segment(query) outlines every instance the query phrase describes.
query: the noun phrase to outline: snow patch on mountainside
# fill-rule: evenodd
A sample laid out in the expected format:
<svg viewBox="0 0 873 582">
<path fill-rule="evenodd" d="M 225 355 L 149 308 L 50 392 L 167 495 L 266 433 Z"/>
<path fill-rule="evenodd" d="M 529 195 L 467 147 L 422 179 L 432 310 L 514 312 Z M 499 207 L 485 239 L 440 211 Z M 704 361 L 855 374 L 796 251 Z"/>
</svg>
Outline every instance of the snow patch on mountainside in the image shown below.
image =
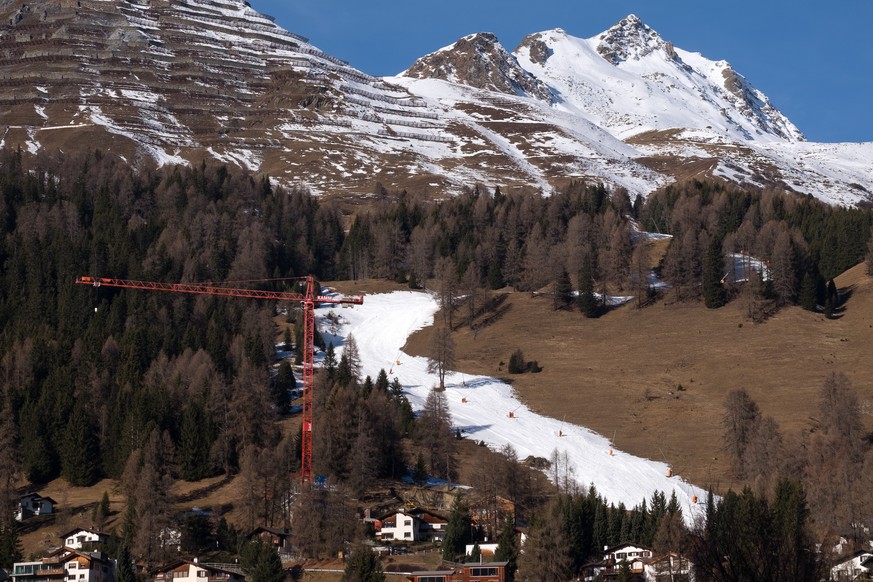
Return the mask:
<svg viewBox="0 0 873 582">
<path fill-rule="evenodd" d="M 757 99 L 752 105 L 742 100 L 743 110 L 736 109 L 740 98 L 725 89 L 725 80 L 713 78 L 729 69 L 725 64 L 712 63 L 700 56 L 674 48 L 636 18 L 629 17 L 609 30 L 589 39 L 576 38 L 559 29 L 534 34 L 524 39 L 515 52 L 519 63 L 554 89 L 562 106 L 608 130 L 622 140 L 645 132 L 673 130 L 697 130 L 714 137 L 722 136 L 739 141 L 780 141 L 801 139 L 802 135 L 769 102 L 764 95 L 754 91 L 743 81 L 738 86 Z"/>
<path fill-rule="evenodd" d="M 567 460 L 571 478 L 582 487 L 592 485 L 610 502 L 632 507 L 651 497 L 655 491 L 661 491 L 668 497 L 675 492 L 688 524 L 702 512 L 706 492 L 676 476 L 671 476 L 668 464 L 636 457 L 618 449 L 605 437 L 583 427 L 537 414 L 517 399 L 510 386 L 492 377 L 470 375 L 455 371 L 447 375 L 445 395 L 454 425 L 466 436 L 496 449 L 508 444 L 514 448 L 521 459 L 531 456 L 549 459 L 555 451 Z M 366 296 L 364 304 L 348 309 L 330 309 L 342 324 L 337 336 L 325 335 L 325 341 L 331 341 L 337 349 L 337 358 L 341 354 L 342 342 L 349 334 L 353 335 L 360 351 L 363 375 L 375 378 L 381 369 L 390 370 L 389 376 L 398 378 L 415 411 L 421 409 L 431 389 L 438 384 L 437 376 L 427 372 L 427 358 L 410 356 L 402 351 L 407 339 L 414 331 L 432 325 L 437 303 L 431 295 L 419 292 L 395 292 Z M 317 317 L 322 320 L 328 312 L 319 308 Z"/>
</svg>

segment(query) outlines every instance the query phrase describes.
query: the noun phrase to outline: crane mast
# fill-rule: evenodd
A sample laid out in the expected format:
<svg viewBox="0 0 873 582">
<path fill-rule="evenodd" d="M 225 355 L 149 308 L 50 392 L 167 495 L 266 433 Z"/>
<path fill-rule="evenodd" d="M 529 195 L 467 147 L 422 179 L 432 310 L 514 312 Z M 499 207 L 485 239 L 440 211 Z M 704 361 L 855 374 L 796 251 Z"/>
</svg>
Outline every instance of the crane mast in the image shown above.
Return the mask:
<svg viewBox="0 0 873 582">
<path fill-rule="evenodd" d="M 306 287 L 305 293 L 278 291 L 267 291 L 234 287 L 221 283 L 171 283 L 113 278 L 86 276 L 77 277 L 75 283 L 97 287 L 107 287 L 231 297 L 274 300 L 294 302 L 302 304 L 304 321 L 302 354 L 303 364 L 303 389 L 301 459 L 301 481 L 304 483 L 312 481 L 312 437 L 313 413 L 315 308 L 318 303 L 343 304 L 363 304 L 363 296 L 351 297 L 336 297 L 318 294 L 314 277 L 310 275 L 300 279 L 305 279 Z"/>
</svg>

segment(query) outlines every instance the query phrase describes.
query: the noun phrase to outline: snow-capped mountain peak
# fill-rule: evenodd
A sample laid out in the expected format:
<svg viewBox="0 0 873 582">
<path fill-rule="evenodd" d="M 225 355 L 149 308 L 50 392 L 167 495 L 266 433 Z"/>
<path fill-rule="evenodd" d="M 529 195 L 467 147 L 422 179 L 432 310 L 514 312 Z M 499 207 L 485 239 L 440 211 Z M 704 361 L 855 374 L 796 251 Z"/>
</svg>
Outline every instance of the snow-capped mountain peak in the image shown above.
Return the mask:
<svg viewBox="0 0 873 582">
<path fill-rule="evenodd" d="M 635 14 L 630 14 L 606 31 L 597 36 L 597 52 L 611 63 L 615 64 L 632 59 L 637 60 L 655 51 L 661 50 L 671 58 L 676 58 L 676 54 L 671 43 L 664 41 L 654 30 L 644 23 Z"/>
<path fill-rule="evenodd" d="M 873 144 L 807 144 L 798 129 L 758 90 L 727 63 L 676 48 L 632 14 L 592 39 L 577 38 L 560 29 L 531 34 L 510 54 L 492 33 L 476 33 L 421 59 L 400 77 L 375 78 L 324 52 L 239 0 L 5 0 L 0 2 L 0 36 L 6 56 L 0 66 L 0 148 L 19 148 L 34 155 L 42 151 L 73 151 L 99 142 L 101 150 L 129 161 L 150 157 L 161 163 L 197 163 L 208 157 L 270 175 L 277 182 L 343 195 L 369 194 L 377 180 L 389 189 L 444 195 L 462 191 L 474 183 L 549 192 L 571 180 L 600 181 L 642 196 L 678 178 L 715 177 L 753 186 L 790 189 L 842 204 L 873 202 Z"/>
<path fill-rule="evenodd" d="M 505 49 L 494 34 L 483 32 L 465 36 L 453 44 L 419 59 L 401 75 L 412 78 L 421 78 L 439 79 L 482 89 L 515 95 L 525 95 L 550 102 L 552 97 L 548 88 L 540 81 L 520 67 L 515 57 Z"/>
<path fill-rule="evenodd" d="M 629 15 L 604 32 L 588 39 L 576 38 L 556 29 L 531 35 L 520 44 L 515 53 L 521 66 L 551 87 L 562 103 L 622 139 L 650 132 L 679 132 L 680 135 L 744 141 L 802 141 L 803 137 L 800 131 L 771 104 L 768 98 L 731 69 L 724 61 L 712 62 L 699 54 L 679 50 L 634 15 Z"/>
</svg>

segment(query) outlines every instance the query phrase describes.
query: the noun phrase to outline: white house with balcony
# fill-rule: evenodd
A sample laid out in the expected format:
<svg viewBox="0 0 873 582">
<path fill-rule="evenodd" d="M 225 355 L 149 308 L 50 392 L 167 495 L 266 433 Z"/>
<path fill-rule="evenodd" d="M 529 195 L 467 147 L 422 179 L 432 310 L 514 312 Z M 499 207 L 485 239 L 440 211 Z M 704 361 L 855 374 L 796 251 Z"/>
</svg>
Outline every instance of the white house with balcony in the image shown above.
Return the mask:
<svg viewBox="0 0 873 582">
<path fill-rule="evenodd" d="M 20 497 L 15 515 L 16 521 L 22 521 L 32 516 L 52 514 L 57 503 L 50 497 L 44 497 L 35 493 L 30 493 Z"/>
<path fill-rule="evenodd" d="M 196 558 L 192 561 L 180 559 L 155 570 L 153 581 L 158 582 L 245 582 L 245 577 L 237 565 L 229 564 L 200 563 Z"/>
<path fill-rule="evenodd" d="M 83 550 L 89 550 L 96 549 L 99 544 L 107 543 L 109 535 L 96 529 L 86 528 L 76 528 L 64 533 L 60 535 L 61 539 L 64 546 L 71 549 Z"/>
<path fill-rule="evenodd" d="M 439 541 L 443 538 L 448 521 L 444 518 L 435 514 L 421 510 L 414 511 L 397 511 L 375 521 L 376 537 L 382 541 L 404 541 L 408 542 L 421 541 Z"/>
</svg>

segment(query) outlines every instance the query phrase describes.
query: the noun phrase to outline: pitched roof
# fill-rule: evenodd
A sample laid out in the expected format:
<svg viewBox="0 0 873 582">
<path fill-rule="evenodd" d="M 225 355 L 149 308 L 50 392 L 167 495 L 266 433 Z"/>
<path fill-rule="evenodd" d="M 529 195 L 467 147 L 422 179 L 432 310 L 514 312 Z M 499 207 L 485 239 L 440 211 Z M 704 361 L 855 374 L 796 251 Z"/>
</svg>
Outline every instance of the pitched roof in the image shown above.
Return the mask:
<svg viewBox="0 0 873 582">
<path fill-rule="evenodd" d="M 632 547 L 642 549 L 640 550 L 652 551 L 651 549 L 641 544 L 634 543 L 630 542 L 626 542 L 610 547 L 606 548 L 603 553 L 604 555 L 612 553 L 620 550 L 627 547 Z"/>
<path fill-rule="evenodd" d="M 421 511 L 415 516 L 427 523 L 448 523 L 448 520 L 438 515 L 425 511 Z"/>
<path fill-rule="evenodd" d="M 172 570 L 182 565 L 191 565 L 212 572 L 218 572 L 240 576 L 239 571 L 233 569 L 233 564 L 227 564 L 228 568 L 222 568 L 214 564 L 204 563 L 180 558 L 168 564 L 159 567 L 152 571 L 154 573 L 160 573 Z"/>
<path fill-rule="evenodd" d="M 285 529 L 262 526 L 259 526 L 250 532 L 247 537 L 251 537 L 259 533 L 264 532 L 279 536 L 290 536 L 290 531 Z"/>
<path fill-rule="evenodd" d="M 85 527 L 77 527 L 70 530 L 59 535 L 60 538 L 65 538 L 72 534 L 82 531 L 86 532 L 100 536 L 108 536 L 109 534 L 100 530 L 95 528 Z"/>
</svg>

